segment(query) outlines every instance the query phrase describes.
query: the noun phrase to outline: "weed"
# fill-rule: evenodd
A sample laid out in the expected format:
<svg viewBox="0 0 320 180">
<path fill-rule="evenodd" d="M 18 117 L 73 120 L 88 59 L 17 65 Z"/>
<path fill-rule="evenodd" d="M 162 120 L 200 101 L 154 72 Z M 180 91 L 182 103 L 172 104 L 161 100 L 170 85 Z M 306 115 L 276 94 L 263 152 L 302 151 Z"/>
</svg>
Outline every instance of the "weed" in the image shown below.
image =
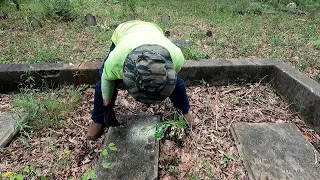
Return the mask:
<svg viewBox="0 0 320 180">
<path fill-rule="evenodd" d="M 302 61 L 298 62 L 296 66 L 297 66 L 300 71 L 304 70 L 309 66 L 309 62 L 306 60 L 300 60 Z"/>
<path fill-rule="evenodd" d="M 241 46 L 240 47 L 238 51 L 239 51 L 240 55 L 245 56 L 247 56 L 253 52 L 257 49 L 256 45 L 255 45 L 251 43 L 246 43 L 248 44 L 245 44 Z"/>
<path fill-rule="evenodd" d="M 123 0 L 122 3 L 122 12 L 123 16 L 124 16 L 129 13 L 131 12 L 132 14 L 136 14 L 136 3 L 135 1 L 137 0 Z"/>
<path fill-rule="evenodd" d="M 201 180 L 201 179 L 198 172 L 191 172 L 189 175 L 189 180 Z"/>
<path fill-rule="evenodd" d="M 208 87 L 211 85 L 208 83 L 203 79 L 201 81 L 200 79 L 200 84 L 203 86 Z"/>
<path fill-rule="evenodd" d="M 80 180 L 84 180 L 95 179 L 96 177 L 96 175 L 95 170 L 91 169 L 88 169 L 84 175 L 80 177 Z"/>
<path fill-rule="evenodd" d="M 109 153 L 107 149 L 102 150 L 98 151 L 101 152 L 103 157 L 105 158 L 103 159 L 107 159 L 109 157 Z M 114 143 L 110 143 L 109 142 L 108 147 L 111 151 L 118 151 L 118 150 L 115 144 Z M 109 162 L 102 162 L 102 163 L 101 165 L 105 168 L 109 168 L 111 167 L 111 163 Z"/>
<path fill-rule="evenodd" d="M 36 90 L 23 89 L 21 93 L 15 96 L 13 100 L 14 107 L 20 109 L 27 114 L 25 121 L 20 122 L 17 130 L 23 130 L 27 133 L 26 128 L 31 129 L 31 128 L 37 130 L 46 127 L 58 126 L 61 125 L 60 117 L 64 116 L 71 112 L 76 108 L 81 97 L 81 92 L 77 88 L 71 87 L 67 87 L 65 92 L 65 96 L 61 96 L 57 93 L 53 91 L 49 90 L 41 93 Z"/>
<path fill-rule="evenodd" d="M 105 158 L 108 158 L 109 156 L 109 154 L 107 150 L 105 148 L 102 152 L 102 156 Z"/>
<path fill-rule="evenodd" d="M 164 156 L 159 158 L 160 161 L 164 161 L 168 159 L 170 157 L 167 155 Z"/>
<path fill-rule="evenodd" d="M 234 175 L 236 180 L 239 180 L 240 178 L 240 173 L 239 172 L 235 172 Z"/>
<path fill-rule="evenodd" d="M 212 162 L 212 160 L 210 160 L 206 159 L 203 163 L 203 166 L 208 170 L 209 170 L 208 178 L 211 180 L 212 180 L 216 179 L 214 177 L 213 170 L 210 166 L 210 165 Z"/>
<path fill-rule="evenodd" d="M 219 154 L 220 160 L 220 164 L 223 165 L 224 168 L 228 167 L 227 166 L 227 162 L 231 160 L 235 160 L 235 158 L 229 154 L 227 153 L 221 153 Z"/>
<path fill-rule="evenodd" d="M 14 174 L 10 176 L 10 180 L 23 180 L 24 178 L 25 177 L 21 174 Z"/>
<path fill-rule="evenodd" d="M 111 164 L 112 163 L 107 162 L 103 162 L 105 163 L 102 163 L 103 168 L 107 168 L 105 169 L 110 168 Z"/>
<path fill-rule="evenodd" d="M 52 173 L 57 169 L 58 169 L 64 165 L 66 165 L 70 167 L 72 167 L 71 160 L 70 162 L 70 157 L 66 156 L 68 157 L 65 157 L 57 163 L 53 164 L 50 168 L 50 172 Z"/>
<path fill-rule="evenodd" d="M 179 169 L 175 167 L 172 167 L 168 169 L 168 172 L 175 173 L 179 173 L 181 171 Z"/>
<path fill-rule="evenodd" d="M 30 148 L 30 144 L 26 138 L 24 137 L 20 138 L 18 138 L 18 142 L 19 140 L 25 147 Z"/>
<path fill-rule="evenodd" d="M 171 126 L 173 126 L 179 128 L 185 129 L 187 126 L 183 116 L 179 114 L 178 121 L 172 120 L 164 122 L 162 122 L 158 123 L 155 127 L 156 128 L 155 139 L 162 139 L 164 136 L 164 134 L 167 128 Z M 175 115 L 176 117 L 176 114 Z"/>
<path fill-rule="evenodd" d="M 233 96 L 232 97 L 232 102 L 236 104 L 236 105 L 240 103 L 240 101 L 239 97 Z"/>
<path fill-rule="evenodd" d="M 68 147 L 66 147 L 63 151 L 58 153 L 59 155 L 63 155 L 70 154 L 71 150 L 70 151 Z"/>
<path fill-rule="evenodd" d="M 57 143 L 55 139 L 51 140 L 47 140 L 44 142 L 45 148 L 45 152 L 55 152 L 57 149 Z"/>
<path fill-rule="evenodd" d="M 118 150 L 114 143 L 110 143 L 108 146 L 111 151 L 117 151 Z"/>
<path fill-rule="evenodd" d="M 313 77 L 319 84 L 320 82 L 320 73 L 319 73 L 313 76 L 315 77 Z"/>
<path fill-rule="evenodd" d="M 195 46 L 191 47 L 187 46 L 188 47 L 182 47 L 181 50 L 185 57 L 185 59 L 190 60 L 194 60 L 205 59 L 206 57 L 205 53 L 201 50 Z"/>
</svg>

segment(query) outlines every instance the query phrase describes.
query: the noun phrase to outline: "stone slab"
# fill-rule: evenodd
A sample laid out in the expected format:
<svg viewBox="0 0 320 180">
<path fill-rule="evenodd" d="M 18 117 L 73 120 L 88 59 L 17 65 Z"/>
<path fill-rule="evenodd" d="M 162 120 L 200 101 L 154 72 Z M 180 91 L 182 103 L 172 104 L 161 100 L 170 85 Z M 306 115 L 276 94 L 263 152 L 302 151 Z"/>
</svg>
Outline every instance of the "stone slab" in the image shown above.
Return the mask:
<svg viewBox="0 0 320 180">
<path fill-rule="evenodd" d="M 0 148 L 3 148 L 8 144 L 15 134 L 16 133 L 14 129 L 14 125 L 17 120 L 19 120 L 19 118 L 23 118 L 17 114 L 11 113 L 3 113 L 5 114 L 0 114 Z"/>
<path fill-rule="evenodd" d="M 312 145 L 307 141 L 303 135 L 295 125 L 290 123 L 234 123 L 232 126 L 231 131 L 236 143 L 238 151 L 246 166 L 250 179 L 255 180 L 268 180 L 266 179 L 283 180 L 287 179 L 296 180 L 314 180 L 320 178 L 320 167 L 319 165 L 320 155 Z"/>
<path fill-rule="evenodd" d="M 158 166 L 159 146 L 158 141 L 154 139 L 155 130 L 154 126 L 158 123 L 159 118 L 152 116 L 124 116 L 118 118 L 120 122 L 126 123 L 121 127 L 113 127 L 109 129 L 107 137 L 104 144 L 104 149 L 108 149 L 109 143 L 114 143 L 118 150 L 119 151 L 113 151 L 109 150 L 109 158 L 104 158 L 101 154 L 99 158 L 96 170 L 97 179 L 104 180 L 124 180 L 128 179 L 133 180 L 153 180 L 158 178 Z M 111 167 L 108 169 L 102 167 L 102 162 L 107 162 L 111 163 Z"/>
</svg>

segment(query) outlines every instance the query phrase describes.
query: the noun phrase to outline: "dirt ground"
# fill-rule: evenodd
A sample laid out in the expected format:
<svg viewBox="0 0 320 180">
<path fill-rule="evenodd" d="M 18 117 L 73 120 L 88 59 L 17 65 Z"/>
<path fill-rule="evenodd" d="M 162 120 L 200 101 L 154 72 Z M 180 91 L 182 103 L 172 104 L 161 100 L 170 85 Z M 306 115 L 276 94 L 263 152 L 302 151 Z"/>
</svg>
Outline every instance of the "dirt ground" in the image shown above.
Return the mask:
<svg viewBox="0 0 320 180">
<path fill-rule="evenodd" d="M 12 108 L 11 103 L 11 95 L 5 94 L 0 94 L 0 114 L 4 113 L 8 111 Z"/>
<path fill-rule="evenodd" d="M 232 86 L 210 87 L 200 86 L 188 87 L 188 94 L 192 113 L 200 124 L 191 130 L 191 135 L 186 138 L 182 144 L 163 139 L 160 143 L 160 155 L 159 174 L 161 180 L 182 179 L 248 179 L 247 173 L 237 150 L 229 130 L 232 122 L 291 122 L 296 124 L 310 142 L 320 151 L 320 136 L 305 125 L 298 116 L 289 110 L 289 105 L 283 102 L 272 90 L 270 86 L 257 83 L 243 86 Z M 62 127 L 30 133 L 30 137 L 25 142 L 23 135 L 18 135 L 4 151 L 0 153 L 0 172 L 13 171 L 18 171 L 29 165 L 33 167 L 38 175 L 43 175 L 52 179 L 66 179 L 72 177 L 77 180 L 89 169 L 94 168 L 104 139 L 104 135 L 97 142 L 88 142 L 85 135 L 90 121 L 90 115 L 93 105 L 93 89 L 89 88 L 85 92 L 79 109 L 68 117 L 63 118 L 64 123 Z M 142 114 L 161 115 L 164 120 L 172 120 L 173 108 L 168 100 L 158 105 L 147 106 L 135 101 L 124 91 L 120 91 L 116 104 L 115 109 L 119 115 Z M 0 95 L 1 101 L 1 113 L 10 109 L 10 98 L 6 95 Z M 221 164 L 219 154 L 229 153 L 235 160 L 228 160 L 226 168 Z M 71 152 L 64 151 L 67 147 Z M 29 175 L 34 177 L 35 173 Z"/>
</svg>

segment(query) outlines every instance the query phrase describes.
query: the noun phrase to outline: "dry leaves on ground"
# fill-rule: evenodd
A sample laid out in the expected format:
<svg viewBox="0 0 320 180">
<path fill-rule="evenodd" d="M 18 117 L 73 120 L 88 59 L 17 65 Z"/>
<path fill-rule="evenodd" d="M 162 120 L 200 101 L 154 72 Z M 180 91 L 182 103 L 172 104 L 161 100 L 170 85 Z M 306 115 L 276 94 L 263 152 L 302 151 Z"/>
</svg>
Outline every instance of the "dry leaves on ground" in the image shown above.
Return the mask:
<svg viewBox="0 0 320 180">
<path fill-rule="evenodd" d="M 247 173 L 229 131 L 232 122 L 294 122 L 313 145 L 320 151 L 320 139 L 319 135 L 307 127 L 298 117 L 289 110 L 289 105 L 285 103 L 274 93 L 269 85 L 262 85 L 257 83 L 247 85 L 242 87 L 236 86 L 208 87 L 188 87 L 188 94 L 191 106 L 191 112 L 201 123 L 191 131 L 192 135 L 186 139 L 182 146 L 168 140 L 161 141 L 159 172 L 160 178 L 164 180 L 179 179 L 248 179 Z M 41 169 L 41 174 L 56 179 L 66 179 L 70 177 L 77 179 L 85 173 L 87 169 L 95 167 L 104 136 L 95 142 L 88 142 L 85 137 L 90 120 L 91 111 L 93 106 L 93 89 L 89 88 L 85 93 L 79 109 L 63 119 L 64 124 L 61 128 L 48 129 L 32 133 L 28 140 L 23 142 L 23 136 L 17 136 L 0 156 L 0 171 L 18 171 L 31 164 L 36 168 Z M 124 91 L 119 91 L 115 109 L 118 115 L 148 114 L 153 115 L 161 115 L 164 120 L 171 120 L 175 110 L 168 99 L 160 104 L 147 106 L 135 101 Z M 231 155 L 235 160 L 227 159 L 225 168 L 219 161 L 224 160 L 218 155 L 223 153 Z M 66 148 L 71 151 L 67 153 L 63 153 Z M 66 159 L 71 163 L 71 167 L 66 163 Z"/>
</svg>

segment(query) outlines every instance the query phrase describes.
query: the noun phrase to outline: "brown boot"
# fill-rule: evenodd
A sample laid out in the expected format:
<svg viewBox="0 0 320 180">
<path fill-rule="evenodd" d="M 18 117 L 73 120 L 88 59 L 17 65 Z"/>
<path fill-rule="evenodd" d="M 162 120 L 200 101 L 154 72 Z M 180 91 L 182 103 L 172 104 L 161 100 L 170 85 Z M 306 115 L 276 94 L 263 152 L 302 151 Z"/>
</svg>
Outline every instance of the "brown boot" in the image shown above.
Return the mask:
<svg viewBox="0 0 320 180">
<path fill-rule="evenodd" d="M 88 131 L 87 134 L 87 140 L 91 140 L 94 141 L 99 138 L 102 134 L 103 133 L 104 125 L 93 122 L 90 126 Z"/>
</svg>

